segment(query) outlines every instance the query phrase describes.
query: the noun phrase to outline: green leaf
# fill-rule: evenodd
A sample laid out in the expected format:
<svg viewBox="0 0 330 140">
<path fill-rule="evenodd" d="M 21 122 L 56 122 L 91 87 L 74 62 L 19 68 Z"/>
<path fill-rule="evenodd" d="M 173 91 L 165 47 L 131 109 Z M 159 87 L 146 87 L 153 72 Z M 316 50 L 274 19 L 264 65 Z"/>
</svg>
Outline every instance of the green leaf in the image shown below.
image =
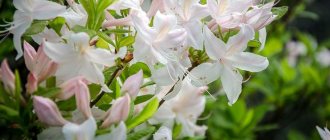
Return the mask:
<svg viewBox="0 0 330 140">
<path fill-rule="evenodd" d="M 154 97 L 154 95 L 148 94 L 146 95 L 137 96 L 134 102 L 134 105 L 136 105 L 147 101 L 153 97 Z"/>
<path fill-rule="evenodd" d="M 121 47 L 126 46 L 130 46 L 135 42 L 135 38 L 132 36 L 128 36 L 123 38 L 122 38 L 119 43 L 120 45 L 119 46 Z"/>
<path fill-rule="evenodd" d="M 115 47 L 116 45 L 109 36 L 105 33 L 101 32 L 97 32 L 97 35 L 105 41 L 109 43 L 110 44 Z"/>
<path fill-rule="evenodd" d="M 130 30 L 122 29 L 118 29 L 120 28 L 116 29 L 111 29 L 104 31 L 103 32 L 107 34 L 112 34 L 110 33 L 118 34 L 122 34 L 131 33 L 131 31 Z"/>
<path fill-rule="evenodd" d="M 58 108 L 62 111 L 72 111 L 76 109 L 76 101 L 74 96 L 72 97 L 67 100 L 57 102 L 57 104 Z"/>
<path fill-rule="evenodd" d="M 40 87 L 36 93 L 33 93 L 36 95 L 45 97 L 50 98 L 56 97 L 60 92 L 61 94 L 61 88 L 56 87 L 50 88 L 42 88 Z"/>
<path fill-rule="evenodd" d="M 31 25 L 26 31 L 24 35 L 28 36 L 37 34 L 43 31 L 46 26 L 48 23 L 48 21 L 34 21 Z"/>
<path fill-rule="evenodd" d="M 182 130 L 182 124 L 175 123 L 172 133 L 173 135 L 172 134 L 173 139 L 176 139 L 180 134 Z"/>
<path fill-rule="evenodd" d="M 140 124 L 144 122 L 153 116 L 153 114 L 157 111 L 159 104 L 159 102 L 157 98 L 155 98 L 149 102 L 141 112 L 141 113 L 126 122 L 127 128 L 130 129 L 131 129 Z"/>
<path fill-rule="evenodd" d="M 18 117 L 19 114 L 18 111 L 4 105 L 0 105 L 0 113 L 5 115 L 9 118 Z"/>
<path fill-rule="evenodd" d="M 21 93 L 22 91 L 21 82 L 18 70 L 15 70 L 15 97 L 17 101 L 20 101 Z"/>
<path fill-rule="evenodd" d="M 270 10 L 274 13 L 273 14 L 277 15 L 276 20 L 277 20 L 283 17 L 287 12 L 288 11 L 288 7 L 287 6 L 283 6 L 281 7 L 275 7 L 271 9 L 273 10 Z"/>
<path fill-rule="evenodd" d="M 155 132 L 156 128 L 152 126 L 153 127 L 148 127 L 141 130 L 139 130 L 136 132 L 132 133 L 128 135 L 127 140 L 139 140 L 148 136 L 149 136 Z"/>
<path fill-rule="evenodd" d="M 248 42 L 248 46 L 251 47 L 260 47 L 261 46 L 261 42 L 258 40 L 252 40 Z"/>
<path fill-rule="evenodd" d="M 64 17 L 56 17 L 55 19 L 49 22 L 49 26 L 53 29 L 54 29 L 55 32 L 59 35 L 61 35 L 61 30 L 66 21 Z"/>
<path fill-rule="evenodd" d="M 104 49 L 109 49 L 108 41 L 107 43 L 104 39 L 101 38 L 97 41 L 96 46 L 96 47 Z"/>
<path fill-rule="evenodd" d="M 118 0 L 100 0 L 99 2 L 98 0 L 97 12 L 100 13 L 104 11 L 104 10 L 116 1 Z"/>
<path fill-rule="evenodd" d="M 130 67 L 129 68 L 129 75 L 131 75 L 135 74 L 142 69 L 144 77 L 145 78 L 151 77 L 151 72 L 149 68 L 146 64 L 141 62 L 138 62 L 134 64 Z"/>
<path fill-rule="evenodd" d="M 95 36 L 97 34 L 96 31 L 91 30 L 79 25 L 77 25 L 73 27 L 72 30 L 73 31 L 76 33 L 83 32 L 87 33 L 90 37 L 91 38 Z"/>
<path fill-rule="evenodd" d="M 47 88 L 51 88 L 56 86 L 56 77 L 53 76 L 53 77 L 48 78 L 46 81 L 46 86 Z"/>
</svg>

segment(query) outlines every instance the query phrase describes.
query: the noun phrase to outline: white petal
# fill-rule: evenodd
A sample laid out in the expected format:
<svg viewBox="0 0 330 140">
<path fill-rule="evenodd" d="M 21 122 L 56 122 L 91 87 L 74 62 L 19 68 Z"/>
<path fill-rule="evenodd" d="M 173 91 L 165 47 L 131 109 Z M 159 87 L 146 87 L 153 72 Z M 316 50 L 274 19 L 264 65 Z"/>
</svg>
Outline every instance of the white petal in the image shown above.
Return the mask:
<svg viewBox="0 0 330 140">
<path fill-rule="evenodd" d="M 221 65 L 220 65 L 217 63 L 204 63 L 202 64 L 201 64 L 192 70 L 189 75 L 192 80 L 192 83 L 193 85 L 198 87 L 207 85 L 212 82 L 218 79 L 220 75 Z"/>
<path fill-rule="evenodd" d="M 45 46 L 44 50 L 46 54 L 46 55 L 54 61 L 58 63 L 62 62 L 71 61 L 74 56 L 75 53 L 72 48 L 63 44 L 57 43 L 53 43 L 44 41 Z"/>
<path fill-rule="evenodd" d="M 267 33 L 266 28 L 261 28 L 263 29 L 259 30 L 259 40 L 261 43 L 261 45 L 259 51 L 263 50 L 263 48 L 264 48 L 267 36 Z"/>
<path fill-rule="evenodd" d="M 259 72 L 267 68 L 269 64 L 268 59 L 265 57 L 248 52 L 240 52 L 242 53 L 235 54 L 228 58 L 227 59 L 231 62 L 233 66 L 242 70 L 244 70 L 252 72 Z"/>
<path fill-rule="evenodd" d="M 200 21 L 196 21 L 194 22 L 190 22 L 185 25 L 185 28 L 187 32 L 187 45 L 191 46 L 196 49 L 198 50 L 202 50 L 203 48 L 203 37 L 202 26 L 203 26 L 201 22 Z"/>
<path fill-rule="evenodd" d="M 57 16 L 60 14 L 65 12 L 66 7 L 51 1 L 41 0 L 35 0 L 34 6 L 33 8 L 33 12 L 32 14 L 34 19 L 42 20 L 55 18 Z"/>
<path fill-rule="evenodd" d="M 164 100 L 168 100 L 172 99 L 177 96 L 181 89 L 182 85 L 182 81 L 180 80 L 176 82 L 175 82 L 173 86 L 175 86 L 172 88 L 174 89 L 170 91 L 172 92 L 170 92 L 164 97 L 163 98 Z"/>
<path fill-rule="evenodd" d="M 243 25 L 242 24 L 241 29 L 238 34 L 234 36 L 229 38 L 227 45 L 228 49 L 227 51 L 227 55 L 230 55 L 235 53 L 244 51 L 247 47 L 247 43 L 254 38 L 254 34 L 255 34 L 254 30 L 251 26 L 247 25 Z"/>
<path fill-rule="evenodd" d="M 47 128 L 44 130 L 39 134 L 38 133 L 37 139 L 40 140 L 60 140 L 64 139 L 64 137 L 61 130 L 63 129 L 60 127 L 49 127 L 51 128 Z"/>
<path fill-rule="evenodd" d="M 159 12 L 157 12 L 154 18 L 154 23 L 153 21 L 154 26 L 159 33 L 160 34 L 166 33 L 176 25 L 177 23 L 176 17 L 173 15 L 166 15 Z"/>
<path fill-rule="evenodd" d="M 172 130 L 167 127 L 163 126 L 162 127 L 161 126 L 153 136 L 153 139 L 156 140 L 172 140 Z"/>
<path fill-rule="evenodd" d="M 100 64 L 107 66 L 109 66 L 109 67 L 114 65 L 115 63 L 115 59 L 116 59 L 115 55 L 111 54 L 108 50 L 98 48 L 96 49 L 91 49 L 87 51 L 86 50 L 86 55 L 88 55 L 89 60 L 95 63 Z"/>
<path fill-rule="evenodd" d="M 172 74 L 170 74 L 168 69 L 167 66 L 165 66 L 163 67 L 152 71 L 152 75 L 151 79 L 158 85 L 163 86 L 167 86 L 173 83 L 174 82 L 176 82 L 177 78 L 178 77 L 172 77 Z"/>
<path fill-rule="evenodd" d="M 87 62 L 85 62 L 83 66 L 81 68 L 80 74 L 83 76 L 89 81 L 93 83 L 102 84 L 103 86 L 104 82 L 104 76 L 102 72 L 104 68 L 104 67 L 93 63 Z"/>
<path fill-rule="evenodd" d="M 14 26 L 11 28 L 14 28 L 10 31 L 14 36 L 14 45 L 17 52 L 16 60 L 23 56 L 22 46 L 21 42 L 21 38 L 22 36 L 32 23 L 32 19 L 25 14 L 25 13 L 18 11 L 16 11 L 14 15 Z"/>
<path fill-rule="evenodd" d="M 97 130 L 97 126 L 95 121 L 94 118 L 90 117 L 90 118 L 83 123 L 84 124 L 79 125 L 71 123 L 67 123 L 67 124 L 63 126 L 62 131 L 66 140 L 73 140 L 77 139 L 86 140 L 90 140 L 94 139 L 96 128 Z"/>
<path fill-rule="evenodd" d="M 220 75 L 221 79 L 222 85 L 225 92 L 229 101 L 229 103 L 230 105 L 235 103 L 237 100 L 241 92 L 242 88 L 242 82 L 243 78 L 241 74 L 236 70 L 228 66 L 224 66 L 222 69 L 221 76 Z"/>
<path fill-rule="evenodd" d="M 210 58 L 214 60 L 218 60 L 220 57 L 224 56 L 225 50 L 225 46 L 226 46 L 224 42 L 215 36 L 207 26 L 204 26 L 203 30 L 204 36 L 205 49 Z"/>
<path fill-rule="evenodd" d="M 116 128 L 112 130 L 110 134 L 107 134 L 101 135 L 95 138 L 97 139 L 94 140 L 126 140 L 127 136 L 126 134 L 127 130 L 126 125 L 125 126 L 124 122 L 120 122 L 120 123 Z"/>
</svg>

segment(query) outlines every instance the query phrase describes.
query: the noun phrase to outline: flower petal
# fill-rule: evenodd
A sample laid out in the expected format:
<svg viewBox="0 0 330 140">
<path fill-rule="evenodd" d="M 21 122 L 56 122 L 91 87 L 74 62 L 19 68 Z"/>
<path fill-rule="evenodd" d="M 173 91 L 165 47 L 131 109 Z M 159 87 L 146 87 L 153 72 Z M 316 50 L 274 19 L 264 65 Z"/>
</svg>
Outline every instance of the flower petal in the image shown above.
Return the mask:
<svg viewBox="0 0 330 140">
<path fill-rule="evenodd" d="M 230 56 L 232 57 L 226 58 L 231 62 L 233 66 L 242 70 L 244 70 L 252 72 L 259 72 L 267 68 L 269 64 L 268 59 L 265 57 L 248 52 L 242 52 L 237 54 Z"/>
<path fill-rule="evenodd" d="M 209 57 L 214 60 L 218 60 L 220 57 L 224 56 L 225 52 L 225 48 L 226 44 L 221 40 L 215 36 L 207 26 L 204 26 L 203 30 L 204 36 L 205 49 Z"/>
<path fill-rule="evenodd" d="M 238 34 L 234 36 L 229 38 L 227 45 L 227 55 L 230 55 L 235 53 L 244 51 L 247 47 L 247 43 L 254 38 L 254 34 L 255 34 L 254 30 L 251 26 L 247 25 L 243 24 L 245 25 L 241 25 L 241 29 Z"/>
<path fill-rule="evenodd" d="M 230 105 L 234 104 L 237 100 L 242 90 L 242 82 L 243 78 L 241 74 L 236 70 L 228 66 L 224 66 L 222 69 L 221 76 L 220 75 L 221 79 L 222 85 L 225 92 L 229 101 L 229 103 Z"/>
<path fill-rule="evenodd" d="M 54 18 L 60 14 L 65 12 L 66 8 L 66 7 L 51 1 L 43 0 L 34 0 L 33 7 L 33 12 L 32 14 L 35 20 L 36 19 L 41 20 L 50 19 Z"/>
<path fill-rule="evenodd" d="M 207 85 L 212 82 L 218 79 L 220 75 L 221 65 L 220 65 L 217 63 L 211 64 L 213 63 L 202 63 L 191 71 L 189 77 L 191 78 L 192 82 L 193 85 L 198 87 Z"/>
</svg>

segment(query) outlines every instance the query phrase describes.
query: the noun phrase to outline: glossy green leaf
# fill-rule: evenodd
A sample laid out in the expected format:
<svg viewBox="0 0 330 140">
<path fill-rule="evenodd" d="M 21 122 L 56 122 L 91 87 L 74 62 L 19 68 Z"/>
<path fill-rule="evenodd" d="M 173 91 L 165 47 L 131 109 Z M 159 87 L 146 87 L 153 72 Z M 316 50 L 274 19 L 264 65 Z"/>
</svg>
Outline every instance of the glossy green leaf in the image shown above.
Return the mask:
<svg viewBox="0 0 330 140">
<path fill-rule="evenodd" d="M 154 95 L 149 94 L 145 95 L 137 96 L 135 100 L 134 101 L 135 106 L 136 105 L 147 101 L 153 97 L 154 97 Z"/>
<path fill-rule="evenodd" d="M 47 26 L 48 22 L 49 21 L 34 21 L 31 25 L 26 31 L 24 34 L 25 35 L 29 36 L 37 34 L 43 31 L 46 26 Z"/>
<path fill-rule="evenodd" d="M 131 129 L 140 124 L 144 122 L 153 116 L 154 112 L 155 114 L 157 110 L 159 105 L 159 102 L 157 98 L 155 98 L 151 100 L 144 108 L 141 112 L 141 113 L 131 119 L 126 122 L 127 128 L 130 129 Z"/>
</svg>

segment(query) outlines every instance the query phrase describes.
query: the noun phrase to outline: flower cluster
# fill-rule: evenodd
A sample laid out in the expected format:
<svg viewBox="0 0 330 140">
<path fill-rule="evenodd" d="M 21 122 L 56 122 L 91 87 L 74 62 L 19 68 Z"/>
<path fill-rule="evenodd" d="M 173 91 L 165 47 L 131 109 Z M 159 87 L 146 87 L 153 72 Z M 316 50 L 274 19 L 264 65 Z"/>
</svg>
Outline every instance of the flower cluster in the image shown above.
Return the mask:
<svg viewBox="0 0 330 140">
<path fill-rule="evenodd" d="M 266 26 L 278 17 L 272 11 L 275 2 L 261 3 L 251 0 L 153 0 L 150 5 L 145 6 L 148 1 L 138 0 L 79 0 L 79 4 L 72 0 L 66 0 L 67 6 L 45 0 L 12 0 L 16 9 L 14 19 L 7 30 L 14 35 L 14 44 L 18 54 L 16 60 L 24 56 L 25 64 L 30 73 L 27 79 L 25 100 L 33 100 L 34 111 L 40 121 L 48 127 L 37 137 L 41 139 L 127 139 L 137 133 L 152 135 L 155 140 L 190 137 L 204 134 L 207 127 L 195 124 L 203 112 L 206 100 L 204 93 L 208 90 L 207 85 L 219 79 L 226 94 L 230 104 L 235 104 L 241 92 L 244 79 L 240 71 L 259 72 L 267 68 L 269 62 L 266 58 L 255 53 L 263 49 L 266 39 Z M 2 62 L 1 69 L 1 78 L 5 88 L 9 93 L 15 91 L 15 76 L 10 70 L 6 60 Z M 50 96 L 42 92 L 46 88 L 56 88 L 60 90 L 54 95 Z M 75 102 L 74 110 L 67 109 L 62 103 Z M 21 46 L 22 38 L 32 37 L 30 42 L 25 41 Z M 31 44 L 39 45 L 37 52 Z M 250 42 L 257 44 L 250 48 Z"/>
</svg>

